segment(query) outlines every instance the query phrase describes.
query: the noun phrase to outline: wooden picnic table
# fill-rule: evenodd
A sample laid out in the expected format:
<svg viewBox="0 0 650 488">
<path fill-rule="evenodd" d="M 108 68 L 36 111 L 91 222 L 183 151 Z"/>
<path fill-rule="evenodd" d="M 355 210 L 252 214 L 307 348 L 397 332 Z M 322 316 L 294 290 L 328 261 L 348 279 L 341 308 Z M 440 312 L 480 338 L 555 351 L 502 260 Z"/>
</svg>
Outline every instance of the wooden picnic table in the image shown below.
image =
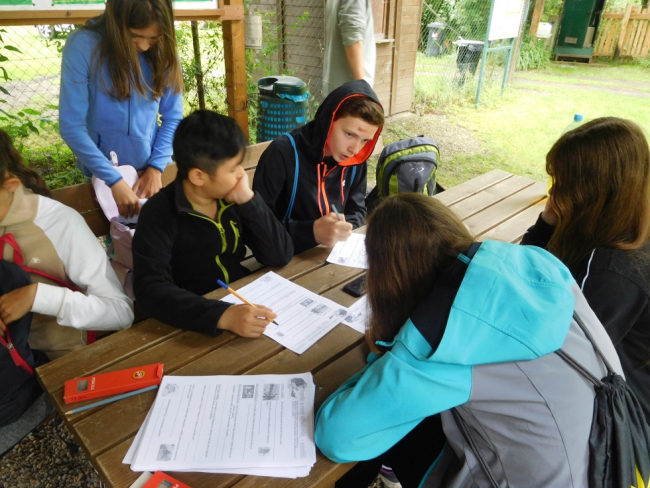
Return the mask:
<svg viewBox="0 0 650 488">
<path fill-rule="evenodd" d="M 67 411 L 90 402 L 67 405 L 63 403 L 63 385 L 67 379 L 159 362 L 163 363 L 166 375 L 208 375 L 275 374 L 312 372 L 316 386 L 316 409 L 342 383 L 366 364 L 363 335 L 341 323 L 300 356 L 265 336 L 254 340 L 241 338 L 227 332 L 216 338 L 174 328 L 154 319 L 149 319 L 130 328 L 111 335 L 85 348 L 60 358 L 37 369 L 39 379 L 66 424 L 107 486 L 114 488 L 128 488 L 139 475 L 121 461 L 157 395 L 155 390 L 74 415 L 66 415 Z M 543 209 L 546 191 L 545 184 L 499 170 L 494 170 L 435 196 L 441 201 L 452 208 L 480 240 L 493 239 L 517 243 Z M 351 306 L 356 300 L 342 291 L 344 285 L 361 274 L 362 270 L 326 263 L 329 249 L 320 246 L 296 256 L 286 267 L 272 270 L 295 283 L 345 306 Z M 206 473 L 169 473 L 194 488 L 245 487 L 303 487 L 332 486 L 353 464 L 335 464 L 318 452 L 316 463 L 307 478 L 289 479 Z M 241 288 L 269 270 L 265 268 L 233 284 L 234 288 Z M 225 290 L 219 289 L 206 296 L 216 299 L 226 296 Z"/>
</svg>

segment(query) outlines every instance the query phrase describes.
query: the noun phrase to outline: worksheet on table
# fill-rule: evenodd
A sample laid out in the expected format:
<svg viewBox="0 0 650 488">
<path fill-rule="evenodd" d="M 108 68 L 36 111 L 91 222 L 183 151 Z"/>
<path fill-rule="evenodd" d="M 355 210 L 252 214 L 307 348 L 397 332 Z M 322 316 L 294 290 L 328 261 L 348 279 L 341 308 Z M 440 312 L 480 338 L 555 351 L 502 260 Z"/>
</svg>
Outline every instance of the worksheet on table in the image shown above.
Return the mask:
<svg viewBox="0 0 650 488">
<path fill-rule="evenodd" d="M 363 269 L 367 269 L 367 262 L 365 244 L 365 234 L 352 233 L 346 241 L 337 242 L 327 259 L 328 262 L 335 264 Z"/>
<path fill-rule="evenodd" d="M 348 314 L 348 309 L 330 300 L 308 290 L 270 271 L 251 283 L 236 291 L 251 303 L 265 306 L 273 310 L 277 314 L 276 323 L 269 323 L 264 334 L 297 354 L 301 354 L 342 321 Z M 236 296 L 228 295 L 221 300 L 231 303 L 242 303 Z"/>
</svg>

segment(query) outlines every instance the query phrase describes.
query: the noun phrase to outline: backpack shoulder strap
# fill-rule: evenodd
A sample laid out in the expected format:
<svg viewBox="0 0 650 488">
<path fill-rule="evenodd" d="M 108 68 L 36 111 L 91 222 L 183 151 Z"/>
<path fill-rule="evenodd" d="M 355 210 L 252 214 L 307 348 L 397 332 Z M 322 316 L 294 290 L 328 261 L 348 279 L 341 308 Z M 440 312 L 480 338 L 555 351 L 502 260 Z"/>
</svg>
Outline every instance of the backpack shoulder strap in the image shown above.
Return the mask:
<svg viewBox="0 0 650 488">
<path fill-rule="evenodd" d="M 23 264 L 23 258 L 22 253 L 13 234 L 11 233 L 0 236 L 0 246 L 6 244 L 13 248 L 14 252 L 13 262 L 26 272 L 36 274 L 51 280 L 63 287 L 65 287 L 73 291 L 79 291 L 76 287 L 59 278 L 42 271 L 36 270 Z M 4 255 L 0 255 L 0 259 L 4 259 Z M 1 249 L 2 253 L 5 250 Z"/>
<path fill-rule="evenodd" d="M 294 204 L 297 190 L 299 173 L 299 159 L 296 145 L 294 139 L 290 133 L 286 133 L 282 135 L 286 135 L 292 146 L 294 151 L 295 163 L 295 172 L 293 185 L 291 197 L 289 203 L 287 210 L 283 219 L 285 222 L 290 218 Z"/>
<path fill-rule="evenodd" d="M 487 462 L 478 447 L 465 421 L 459 413 L 456 408 L 452 408 L 451 411 L 452 416 L 465 441 L 470 447 L 482 469 L 489 481 L 492 488 L 500 488 Z"/>
</svg>

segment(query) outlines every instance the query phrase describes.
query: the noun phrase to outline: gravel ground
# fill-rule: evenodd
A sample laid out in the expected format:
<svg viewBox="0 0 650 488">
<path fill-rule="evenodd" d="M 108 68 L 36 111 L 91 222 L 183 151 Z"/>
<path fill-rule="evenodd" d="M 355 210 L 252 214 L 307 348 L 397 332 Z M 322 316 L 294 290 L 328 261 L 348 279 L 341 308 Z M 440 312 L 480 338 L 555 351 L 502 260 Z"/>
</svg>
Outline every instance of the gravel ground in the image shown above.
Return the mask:
<svg viewBox="0 0 650 488">
<path fill-rule="evenodd" d="M 83 453 L 77 448 L 71 435 L 61 420 L 57 417 L 53 417 L 42 424 L 4 456 L 0 461 L 0 488 L 100 488 L 99 477 Z"/>
<path fill-rule="evenodd" d="M 59 418 L 54 416 L 42 424 L 3 457 L 0 461 L 0 488 L 100 488 L 99 477 L 82 451 L 78 449 L 72 436 Z M 383 482 L 378 478 L 369 488 L 384 488 Z"/>
</svg>

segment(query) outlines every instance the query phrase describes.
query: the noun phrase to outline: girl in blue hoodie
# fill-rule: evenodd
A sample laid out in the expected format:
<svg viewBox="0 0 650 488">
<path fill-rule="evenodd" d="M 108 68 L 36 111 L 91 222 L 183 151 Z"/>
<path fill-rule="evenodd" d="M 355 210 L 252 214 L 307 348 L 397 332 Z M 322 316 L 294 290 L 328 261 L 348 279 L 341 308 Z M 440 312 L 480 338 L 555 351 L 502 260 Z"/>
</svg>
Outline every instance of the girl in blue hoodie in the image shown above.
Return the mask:
<svg viewBox="0 0 650 488">
<path fill-rule="evenodd" d="M 366 367 L 347 381 L 323 403 L 316 417 L 315 441 L 322 453 L 337 462 L 373 460 L 389 464 L 404 488 L 493 486 L 458 426 L 463 424 L 499 486 L 524 487 L 587 487 L 589 440 L 595 397 L 594 387 L 553 352 L 562 349 L 600 379 L 607 372 L 573 316 L 575 310 L 616 372 L 622 371 L 612 342 L 583 297 L 568 269 L 547 251 L 531 246 L 519 246 L 495 241 L 475 242 L 461 221 L 438 200 L 418 194 L 403 194 L 384 200 L 368 221 L 366 245 L 368 263 L 367 286 L 371 315 L 366 337 L 371 350 Z"/>
<path fill-rule="evenodd" d="M 166 165 L 171 162 L 173 134 L 182 117 L 182 78 L 176 50 L 172 4 L 170 0 L 107 0 L 104 14 L 93 20 L 68 38 L 63 53 L 60 96 L 60 133 L 77 158 L 77 165 L 86 176 L 95 176 L 105 181 L 111 189 L 121 215 L 130 216 L 139 213 L 139 198 L 147 198 L 158 192 L 162 186 L 161 175 Z M 133 188 L 128 185 L 111 163 L 110 152 L 115 151 L 121 164 L 130 165 L 144 172 Z"/>
</svg>

